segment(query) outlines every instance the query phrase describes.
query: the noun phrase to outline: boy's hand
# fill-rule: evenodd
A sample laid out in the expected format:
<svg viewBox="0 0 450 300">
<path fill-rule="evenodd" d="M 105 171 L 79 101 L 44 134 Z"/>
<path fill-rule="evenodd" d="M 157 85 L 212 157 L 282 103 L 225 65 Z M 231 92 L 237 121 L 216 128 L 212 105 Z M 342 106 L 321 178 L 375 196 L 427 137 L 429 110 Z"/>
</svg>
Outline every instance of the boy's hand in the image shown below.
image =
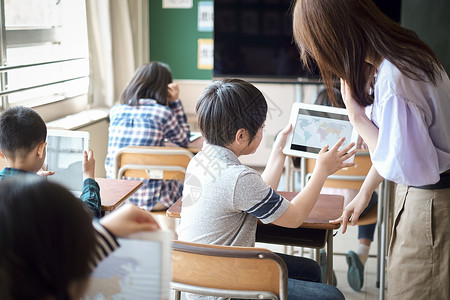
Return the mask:
<svg viewBox="0 0 450 300">
<path fill-rule="evenodd" d="M 42 167 L 41 170 L 38 171 L 37 174 L 38 175 L 42 177 L 45 177 L 50 176 L 55 174 L 55 171 L 51 170 L 48 171 L 43 169 Z"/>
<path fill-rule="evenodd" d="M 343 162 L 356 153 L 356 149 L 349 151 L 355 144 L 351 143 L 340 150 L 338 150 L 346 138 L 342 137 L 328 152 L 328 145 L 323 147 L 319 153 L 316 166 L 314 172 L 317 172 L 326 175 L 327 177 L 342 168 L 354 166 L 355 164 L 354 162 L 348 163 Z"/>
<path fill-rule="evenodd" d="M 84 152 L 83 165 L 83 182 L 86 178 L 90 178 L 94 179 L 95 177 L 95 160 L 93 156 L 93 152 L 90 148 L 88 154 L 85 150 Z"/>
<path fill-rule="evenodd" d="M 281 154 L 282 152 L 282 151 L 285 146 L 288 134 L 291 132 L 292 128 L 292 124 L 290 123 L 280 132 L 279 132 L 274 143 L 273 148 L 279 150 Z"/>
<path fill-rule="evenodd" d="M 177 101 L 175 100 L 179 99 L 179 87 L 177 83 L 171 83 L 169 84 L 168 85 L 168 91 L 167 100 L 169 103 L 172 102 Z"/>
<path fill-rule="evenodd" d="M 100 224 L 112 232 L 115 236 L 120 237 L 125 237 L 131 234 L 136 233 L 142 231 L 154 231 L 160 228 L 157 222 L 150 213 L 144 210 L 139 208 L 132 204 L 128 203 L 118 209 L 107 215 L 100 220 Z"/>
</svg>

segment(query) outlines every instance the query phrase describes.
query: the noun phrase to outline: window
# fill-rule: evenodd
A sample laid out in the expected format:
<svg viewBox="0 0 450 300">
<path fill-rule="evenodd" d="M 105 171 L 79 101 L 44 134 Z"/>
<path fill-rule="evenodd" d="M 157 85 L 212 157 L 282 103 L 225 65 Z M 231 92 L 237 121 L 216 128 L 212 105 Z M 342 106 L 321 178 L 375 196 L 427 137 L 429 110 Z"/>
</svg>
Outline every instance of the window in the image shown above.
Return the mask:
<svg viewBox="0 0 450 300">
<path fill-rule="evenodd" d="M 51 102 L 59 101 L 87 94 L 89 82 L 89 67 L 87 34 L 85 1 L 61 0 L 1 0 L 0 63 L 0 94 L 1 100 L 0 109 L 3 110 L 10 106 L 18 105 L 35 106 Z"/>
</svg>

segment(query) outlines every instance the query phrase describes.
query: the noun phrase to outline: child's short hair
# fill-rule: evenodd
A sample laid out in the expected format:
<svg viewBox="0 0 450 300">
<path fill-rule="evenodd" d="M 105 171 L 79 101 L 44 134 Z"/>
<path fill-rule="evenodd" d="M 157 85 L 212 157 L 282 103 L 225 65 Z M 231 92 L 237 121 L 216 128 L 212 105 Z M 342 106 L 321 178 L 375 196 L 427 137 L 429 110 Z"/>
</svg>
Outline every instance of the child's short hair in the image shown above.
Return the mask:
<svg viewBox="0 0 450 300">
<path fill-rule="evenodd" d="M 0 150 L 7 156 L 13 159 L 22 156 L 26 155 L 40 143 L 45 142 L 47 133 L 47 128 L 45 123 L 39 115 L 39 114 L 30 108 L 18 106 L 7 110 L 0 115 Z"/>
<path fill-rule="evenodd" d="M 250 139 L 249 143 L 252 141 L 260 127 L 262 126 L 266 118 L 267 110 L 267 103 L 262 93 L 253 85 L 245 81 L 237 79 L 225 79 L 211 83 L 205 90 L 198 101 L 196 108 L 198 116 L 199 127 L 208 143 L 221 146 L 226 146 L 232 143 L 238 130 L 242 128 L 246 129 L 249 133 Z"/>
</svg>

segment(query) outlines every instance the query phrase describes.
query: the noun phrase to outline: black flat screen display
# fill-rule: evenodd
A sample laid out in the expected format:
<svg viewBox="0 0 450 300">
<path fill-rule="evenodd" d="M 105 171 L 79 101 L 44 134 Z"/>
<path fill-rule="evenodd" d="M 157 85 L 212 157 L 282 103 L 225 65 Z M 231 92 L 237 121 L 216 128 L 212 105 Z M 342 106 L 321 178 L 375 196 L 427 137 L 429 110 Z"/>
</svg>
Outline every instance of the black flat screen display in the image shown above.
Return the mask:
<svg viewBox="0 0 450 300">
<path fill-rule="evenodd" d="M 214 77 L 240 77 L 266 81 L 296 81 L 306 79 L 320 79 L 317 68 L 311 73 L 306 70 L 300 61 L 299 53 L 293 40 L 292 27 L 291 0 L 214 0 Z"/>
<path fill-rule="evenodd" d="M 214 0 L 214 77 L 239 77 L 249 80 L 283 82 L 316 81 L 321 78 L 317 68 L 313 65 L 311 73 L 301 63 L 298 51 L 292 36 L 292 19 L 291 6 L 295 4 L 295 0 Z M 389 16 L 398 22 L 400 17 L 401 0 L 375 0 L 374 2 Z"/>
</svg>

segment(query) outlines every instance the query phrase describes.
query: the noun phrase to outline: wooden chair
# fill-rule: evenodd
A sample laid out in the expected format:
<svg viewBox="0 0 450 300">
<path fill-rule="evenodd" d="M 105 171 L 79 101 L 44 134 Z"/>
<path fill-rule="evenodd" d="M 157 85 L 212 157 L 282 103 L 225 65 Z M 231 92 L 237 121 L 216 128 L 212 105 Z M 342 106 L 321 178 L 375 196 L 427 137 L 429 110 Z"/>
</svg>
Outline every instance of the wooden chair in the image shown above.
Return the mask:
<svg viewBox="0 0 450 300">
<path fill-rule="evenodd" d="M 114 164 L 114 173 L 117 179 L 122 179 L 122 177 L 144 179 L 171 180 L 184 180 L 187 166 L 190 160 L 193 156 L 192 152 L 184 148 L 176 147 L 161 147 L 139 146 L 128 146 L 120 149 L 115 155 Z M 176 224 L 175 220 L 171 219 L 166 216 L 166 209 L 151 211 L 151 214 L 156 218 L 163 229 L 167 229 L 172 231 L 176 238 Z M 173 199 L 174 202 L 178 199 Z"/>
<path fill-rule="evenodd" d="M 183 180 L 185 175 L 187 165 L 193 156 L 192 152 L 186 149 L 178 147 L 158 147 L 136 146 L 129 146 L 120 149 L 115 156 L 115 168 L 114 173 L 117 179 L 121 179 L 123 177 L 129 177 L 147 179 Z"/>
<path fill-rule="evenodd" d="M 269 250 L 260 248 L 211 245 L 174 241 L 172 255 L 172 278 L 171 287 L 175 292 L 175 299 L 179 300 L 182 292 L 186 292 L 211 296 L 221 296 L 229 298 L 262 299 L 287 299 L 287 282 L 288 278 L 286 265 L 280 257 Z"/>
</svg>

